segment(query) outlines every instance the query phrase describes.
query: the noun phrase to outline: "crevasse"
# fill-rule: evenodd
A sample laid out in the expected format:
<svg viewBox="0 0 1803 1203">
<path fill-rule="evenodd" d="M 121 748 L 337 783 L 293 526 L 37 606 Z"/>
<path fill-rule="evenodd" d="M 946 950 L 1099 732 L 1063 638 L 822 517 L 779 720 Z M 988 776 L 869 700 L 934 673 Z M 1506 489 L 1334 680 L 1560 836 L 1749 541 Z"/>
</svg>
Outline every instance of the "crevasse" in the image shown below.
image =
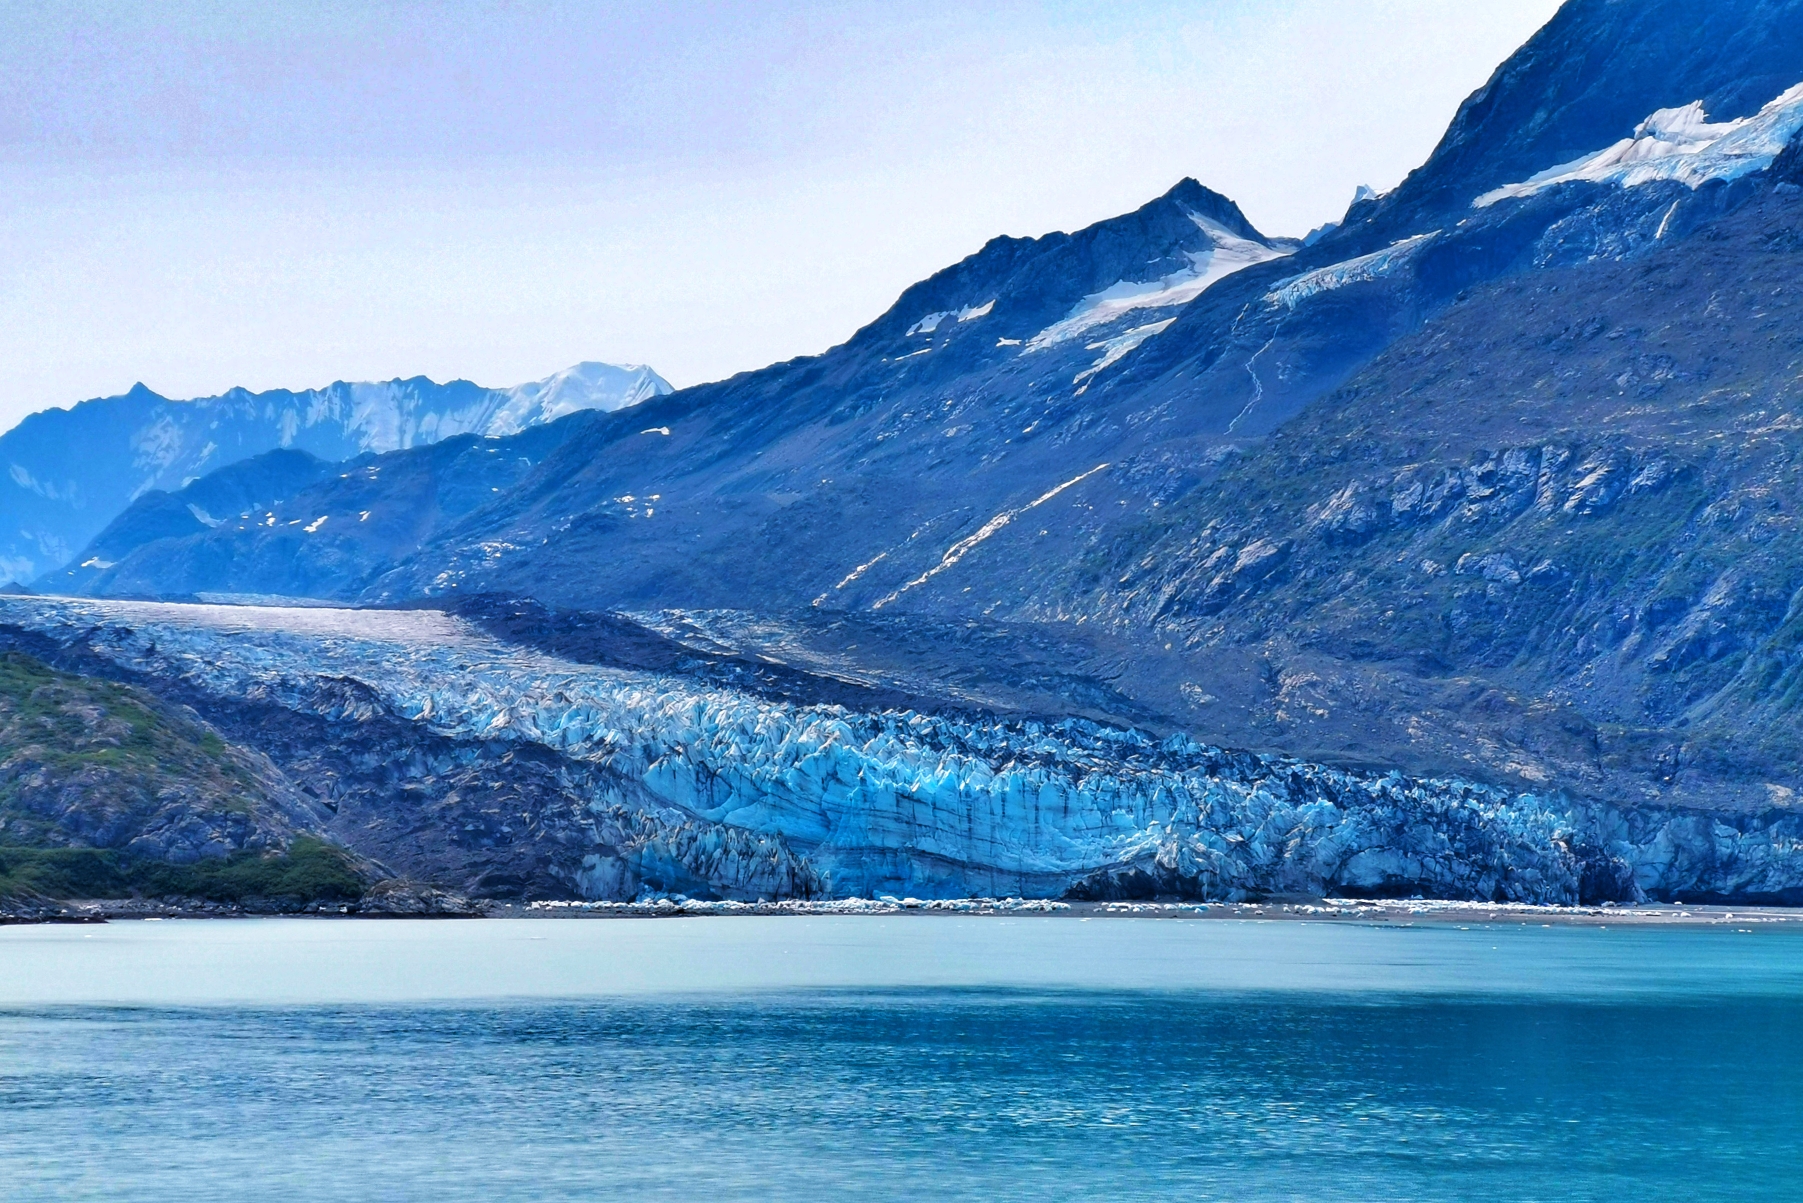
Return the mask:
<svg viewBox="0 0 1803 1203">
<path fill-rule="evenodd" d="M 1233 899 L 1269 894 L 1398 894 L 1553 903 L 1669 896 L 1780 897 L 1803 886 L 1803 826 L 1790 817 L 1733 821 L 1677 810 L 1633 811 L 1457 781 L 1362 773 L 1206 747 L 1180 735 L 1161 740 L 1084 721 L 1036 722 L 792 705 L 670 676 L 577 664 L 499 641 L 444 613 L 259 608 L 12 598 L 0 600 L 0 623 L 97 656 L 144 681 L 179 681 L 221 698 L 249 698 L 354 726 L 370 715 L 345 702 L 344 681 L 360 682 L 387 712 L 456 740 L 533 742 L 636 783 L 662 823 L 685 821 L 777 839 L 805 860 L 824 892 L 838 897 L 902 891 L 920 897 L 1168 894 Z M 717 854 L 708 889 L 724 898 L 748 888 Z M 577 886 L 602 897 L 616 880 L 595 862 Z M 716 855 L 722 839 L 702 833 L 689 843 Z"/>
</svg>

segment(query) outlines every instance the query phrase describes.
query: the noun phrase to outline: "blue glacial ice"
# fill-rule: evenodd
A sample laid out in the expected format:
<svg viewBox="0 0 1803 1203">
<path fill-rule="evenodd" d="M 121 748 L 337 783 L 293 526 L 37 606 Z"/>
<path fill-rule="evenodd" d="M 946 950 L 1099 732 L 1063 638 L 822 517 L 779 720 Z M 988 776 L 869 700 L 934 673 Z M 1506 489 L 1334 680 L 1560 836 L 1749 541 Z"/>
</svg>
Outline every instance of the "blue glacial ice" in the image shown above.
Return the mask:
<svg viewBox="0 0 1803 1203">
<path fill-rule="evenodd" d="M 1624 808 L 1455 780 L 1360 772 L 1203 746 L 1182 735 L 1162 739 L 1081 720 L 1047 722 L 796 705 L 666 675 L 579 664 L 501 641 L 443 612 L 273 608 L 0 598 L 0 624 L 96 658 L 134 680 L 177 683 L 215 698 L 251 700 L 352 727 L 368 718 L 341 686 L 355 681 L 381 711 L 452 740 L 543 746 L 632 787 L 592 799 L 596 811 L 630 801 L 666 831 L 684 831 L 693 894 L 753 898 L 772 890 L 732 848 L 746 836 L 778 842 L 807 866 L 792 888 L 827 897 L 1176 897 L 1235 900 L 1272 895 L 1385 895 L 1555 903 L 1652 898 L 1786 899 L 1803 891 L 1803 824 L 1789 814 L 1732 817 L 1675 809 Z M 569 879 L 573 896 L 628 897 L 636 886 L 598 848 Z"/>
</svg>

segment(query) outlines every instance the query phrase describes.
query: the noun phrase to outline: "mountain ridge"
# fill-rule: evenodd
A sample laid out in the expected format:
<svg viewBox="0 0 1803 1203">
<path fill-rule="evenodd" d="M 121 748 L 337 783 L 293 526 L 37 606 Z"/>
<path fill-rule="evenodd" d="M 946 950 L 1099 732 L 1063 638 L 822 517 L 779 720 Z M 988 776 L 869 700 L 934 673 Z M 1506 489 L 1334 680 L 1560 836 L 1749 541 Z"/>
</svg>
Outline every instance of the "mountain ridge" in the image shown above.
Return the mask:
<svg viewBox="0 0 1803 1203">
<path fill-rule="evenodd" d="M 8 470 L 0 479 L 0 575 L 24 582 L 64 564 L 135 498 L 152 489 L 180 488 L 204 473 L 276 447 L 297 447 L 328 461 L 414 446 L 464 432 L 510 434 L 577 410 L 622 408 L 671 388 L 650 368 L 585 363 L 540 381 L 507 389 L 487 389 L 462 379 L 440 384 L 422 376 L 371 383 L 337 381 L 321 389 L 254 392 L 239 387 L 212 397 L 176 401 L 162 397 L 139 382 L 124 394 L 31 414 L 0 437 L 0 460 Z"/>
</svg>

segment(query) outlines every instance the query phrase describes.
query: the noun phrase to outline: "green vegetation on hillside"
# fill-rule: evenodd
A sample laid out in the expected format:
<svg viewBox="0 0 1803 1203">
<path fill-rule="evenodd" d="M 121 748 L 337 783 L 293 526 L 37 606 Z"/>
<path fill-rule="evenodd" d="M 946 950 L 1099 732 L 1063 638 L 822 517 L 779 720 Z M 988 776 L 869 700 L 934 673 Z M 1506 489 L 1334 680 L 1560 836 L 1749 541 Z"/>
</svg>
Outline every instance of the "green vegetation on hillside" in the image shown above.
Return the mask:
<svg viewBox="0 0 1803 1203">
<path fill-rule="evenodd" d="M 24 753 L 35 763 L 57 771 L 96 767 L 162 775 L 208 767 L 248 790 L 256 786 L 244 769 L 227 758 L 228 746 L 213 730 L 169 712 L 146 693 L 114 682 L 61 672 L 19 652 L 0 653 L 0 753 L 9 765 Z M 0 798 L 5 798 L 5 785 L 0 784 Z"/>
<path fill-rule="evenodd" d="M 115 850 L 84 848 L 24 848 L 0 846 L 0 897 L 24 897 L 117 899 L 136 896 L 193 898 L 232 904 L 254 899 L 299 902 L 353 902 L 363 895 L 366 883 L 346 852 L 312 837 L 300 836 L 282 855 L 245 852 L 186 865 L 175 865 L 133 857 Z"/>
<path fill-rule="evenodd" d="M 273 798 L 279 783 L 260 769 L 256 758 L 233 746 L 196 716 L 133 686 L 61 671 L 19 652 L 0 652 L 0 898 L 67 898 L 186 897 L 233 904 L 253 899 L 300 903 L 356 900 L 367 884 L 349 853 L 298 831 Z"/>
</svg>

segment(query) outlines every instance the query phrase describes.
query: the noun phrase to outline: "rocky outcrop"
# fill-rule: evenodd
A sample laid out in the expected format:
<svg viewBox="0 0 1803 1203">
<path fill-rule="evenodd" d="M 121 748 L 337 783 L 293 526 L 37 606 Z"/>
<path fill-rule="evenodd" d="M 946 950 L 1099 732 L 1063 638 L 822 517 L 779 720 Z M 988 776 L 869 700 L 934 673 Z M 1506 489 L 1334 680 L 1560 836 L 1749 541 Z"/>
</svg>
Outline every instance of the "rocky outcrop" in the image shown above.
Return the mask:
<svg viewBox="0 0 1803 1203">
<path fill-rule="evenodd" d="M 60 672 L 16 651 L 0 658 L 0 845 L 108 849 L 146 860 L 176 865 L 286 848 L 297 833 L 314 830 L 322 817 L 264 758 L 230 745 L 195 715 L 130 686 Z"/>
</svg>

